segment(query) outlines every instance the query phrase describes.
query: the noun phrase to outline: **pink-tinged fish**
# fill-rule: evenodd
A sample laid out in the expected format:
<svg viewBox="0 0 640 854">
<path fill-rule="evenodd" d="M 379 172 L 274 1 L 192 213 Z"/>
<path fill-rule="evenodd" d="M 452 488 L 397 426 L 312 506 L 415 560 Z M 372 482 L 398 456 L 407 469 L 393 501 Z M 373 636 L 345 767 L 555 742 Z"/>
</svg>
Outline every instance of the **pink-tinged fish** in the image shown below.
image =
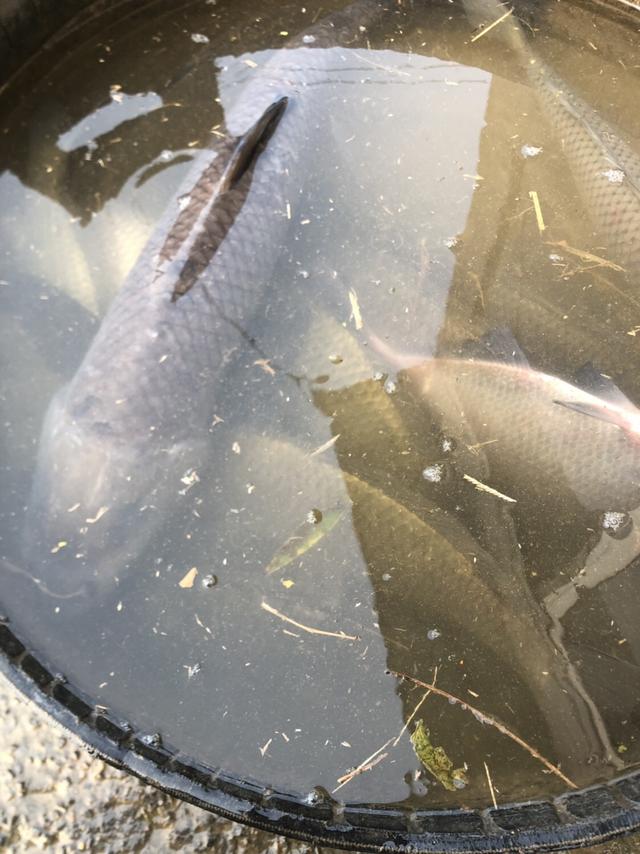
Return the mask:
<svg viewBox="0 0 640 854">
<path fill-rule="evenodd" d="M 487 462 L 491 485 L 517 500 L 538 497 L 553 499 L 569 490 L 586 510 L 628 510 L 640 505 L 640 411 L 605 377 L 591 370 L 590 384 L 594 391 L 588 391 L 557 377 L 537 371 L 528 365 L 515 342 L 506 344 L 508 362 L 485 359 L 441 358 L 426 359 L 392 352 L 377 336 L 370 336 L 372 347 L 398 369 L 405 370 L 423 399 L 437 414 L 445 431 L 461 439 L 469 447 L 481 447 Z"/>
</svg>

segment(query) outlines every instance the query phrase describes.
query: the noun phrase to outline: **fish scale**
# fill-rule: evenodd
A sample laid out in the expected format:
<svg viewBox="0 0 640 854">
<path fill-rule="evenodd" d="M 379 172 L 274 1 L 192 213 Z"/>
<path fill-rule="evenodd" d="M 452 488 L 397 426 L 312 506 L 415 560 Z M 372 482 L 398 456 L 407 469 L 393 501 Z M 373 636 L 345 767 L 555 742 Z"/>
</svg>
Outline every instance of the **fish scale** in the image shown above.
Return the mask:
<svg viewBox="0 0 640 854">
<path fill-rule="evenodd" d="M 221 409 L 224 370 L 232 354 L 243 345 L 248 325 L 259 313 L 278 260 L 282 255 L 314 151 L 322 146 L 330 87 L 310 84 L 327 82 L 327 71 L 340 61 L 341 52 L 323 48 L 363 37 L 363 31 L 389 7 L 387 0 L 359 0 L 307 32 L 314 37 L 307 46 L 296 48 L 294 42 L 268 54 L 264 66 L 254 68 L 224 115 L 228 139 L 213 151 L 202 151 L 117 295 L 71 383 L 52 399 L 42 428 L 28 517 L 23 533 L 25 560 L 35 575 L 46 575 L 50 586 L 75 591 L 90 572 L 101 584 L 112 579 L 152 537 L 167 514 L 184 512 L 174 507 L 184 470 L 212 467 L 209 427 L 214 414 Z M 70 566 L 64 555 L 51 559 L 51 543 L 66 541 L 84 557 Z M 81 518 L 91 518 L 104 507 L 110 510 L 99 526 L 84 530 Z M 152 505 L 153 516 L 138 524 L 139 512 Z M 82 508 L 75 520 L 66 510 L 75 505 Z M 228 60 L 237 68 L 242 59 Z"/>
<path fill-rule="evenodd" d="M 604 412 L 605 402 L 560 379 L 524 367 L 493 362 L 437 359 L 413 370 L 428 402 L 440 410 L 450 429 L 458 432 L 467 424 L 476 442 L 491 442 L 482 449 L 488 460 L 492 484 L 517 500 L 529 498 L 540 491 L 551 498 L 564 488 L 571 490 L 584 507 L 591 510 L 632 509 L 640 504 L 640 444 L 636 437 L 610 422 L 566 408 L 574 404 L 600 405 Z M 637 410 L 630 409 L 630 415 L 637 415 Z"/>
<path fill-rule="evenodd" d="M 540 67 L 531 74 L 540 102 L 551 117 L 576 181 L 588 202 L 589 210 L 606 240 L 615 260 L 632 270 L 640 270 L 640 159 L 635 151 L 623 141 L 622 135 L 610 126 L 591 108 L 555 78 L 548 68 Z M 606 174 L 613 170 L 613 182 Z"/>
</svg>

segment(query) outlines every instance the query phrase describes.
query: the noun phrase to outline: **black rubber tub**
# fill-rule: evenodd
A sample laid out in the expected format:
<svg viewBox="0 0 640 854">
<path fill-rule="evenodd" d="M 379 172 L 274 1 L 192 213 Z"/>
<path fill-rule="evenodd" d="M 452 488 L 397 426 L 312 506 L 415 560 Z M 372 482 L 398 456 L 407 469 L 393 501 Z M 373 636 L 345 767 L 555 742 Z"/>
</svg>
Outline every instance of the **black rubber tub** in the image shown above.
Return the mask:
<svg viewBox="0 0 640 854">
<path fill-rule="evenodd" d="M 234 776 L 233 769 L 209 767 L 165 744 L 160 734 L 140 731 L 135 720 L 124 721 L 64 677 L 63 662 L 48 662 L 46 650 L 35 649 L 12 622 L 0 615 L 0 670 L 21 692 L 106 761 L 175 796 L 212 812 L 268 831 L 339 848 L 367 851 L 460 852 L 549 851 L 598 843 L 640 829 L 640 772 L 633 772 L 608 783 L 543 800 L 509 804 L 481 810 L 398 810 L 379 805 L 343 803 L 318 789 L 308 796 L 272 789 L 254 781 Z M 87 4 L 86 0 L 0 0 L 0 80 L 7 81 L 19 68 L 29 74 L 29 57 L 74 36 L 79 27 L 99 28 L 103 16 L 117 16 L 125 8 L 128 14 L 153 14 L 153 4 L 124 2 Z M 603 14 L 634 16 L 640 22 L 640 7 L 622 0 L 596 4 Z"/>
</svg>

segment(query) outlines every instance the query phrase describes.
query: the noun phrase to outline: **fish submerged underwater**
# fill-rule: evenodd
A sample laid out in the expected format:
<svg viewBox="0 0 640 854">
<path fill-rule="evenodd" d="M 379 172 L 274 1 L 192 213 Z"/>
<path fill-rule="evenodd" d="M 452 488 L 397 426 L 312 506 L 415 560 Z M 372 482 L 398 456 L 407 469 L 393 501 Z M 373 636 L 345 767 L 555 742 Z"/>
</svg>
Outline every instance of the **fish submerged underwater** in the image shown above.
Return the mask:
<svg viewBox="0 0 640 854">
<path fill-rule="evenodd" d="M 497 479 L 498 487 L 516 501 L 533 494 L 554 504 L 561 495 L 571 494 L 585 510 L 628 511 L 640 505 L 640 411 L 609 379 L 588 366 L 580 373 L 584 388 L 532 368 L 513 337 L 502 331 L 491 337 L 493 350 L 500 351 L 501 359 L 440 357 L 428 359 L 394 353 L 375 334 L 371 338 L 373 347 L 398 368 L 405 371 L 427 406 L 436 410 L 446 434 L 457 437 L 468 447 L 481 449 L 487 463 L 486 475 Z"/>
<path fill-rule="evenodd" d="M 327 47 L 346 40 L 356 41 L 388 6 L 384 1 L 361 0 L 320 21 L 286 49 L 277 50 L 249 80 L 224 115 L 228 136 L 213 150 L 199 153 L 190 173 L 118 293 L 72 381 L 52 400 L 43 426 L 24 538 L 28 569 L 49 591 L 70 596 L 87 582 L 107 583 L 160 531 L 168 507 L 210 461 L 207 447 L 225 367 L 249 333 L 245 330 L 258 311 L 291 227 L 291 216 L 303 194 L 306 170 L 315 147 L 321 144 L 325 92 L 321 85 L 336 57 Z"/>
</svg>

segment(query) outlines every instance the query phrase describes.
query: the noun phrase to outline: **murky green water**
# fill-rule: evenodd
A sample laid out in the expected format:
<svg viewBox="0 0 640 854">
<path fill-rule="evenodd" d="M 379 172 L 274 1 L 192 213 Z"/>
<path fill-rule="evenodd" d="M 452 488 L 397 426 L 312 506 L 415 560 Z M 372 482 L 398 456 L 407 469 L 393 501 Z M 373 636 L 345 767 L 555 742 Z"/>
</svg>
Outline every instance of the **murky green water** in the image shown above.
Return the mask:
<svg viewBox="0 0 640 854">
<path fill-rule="evenodd" d="M 505 10 L 467 4 L 379 6 L 366 0 L 349 8 L 339 4 L 155 3 L 53 52 L 4 94 L 0 161 L 2 483 L 0 533 L 3 610 L 57 670 L 118 714 L 215 767 L 300 794 L 320 785 L 343 800 L 432 806 L 488 804 L 490 777 L 498 802 L 537 796 L 610 778 L 638 761 L 640 483 L 639 400 L 640 143 L 637 28 L 570 4 L 524 9 L 483 33 Z M 227 187 L 196 180 L 210 162 L 236 163 L 229 138 L 243 134 L 279 98 L 289 98 L 281 115 Z M 453 764 L 429 771 L 408 738 L 419 719 Z M 496 721 L 537 751 L 553 770 L 497 728 Z M 411 679 L 431 684 L 459 702 L 426 691 Z M 366 766 L 335 791 L 350 769 Z"/>
</svg>

